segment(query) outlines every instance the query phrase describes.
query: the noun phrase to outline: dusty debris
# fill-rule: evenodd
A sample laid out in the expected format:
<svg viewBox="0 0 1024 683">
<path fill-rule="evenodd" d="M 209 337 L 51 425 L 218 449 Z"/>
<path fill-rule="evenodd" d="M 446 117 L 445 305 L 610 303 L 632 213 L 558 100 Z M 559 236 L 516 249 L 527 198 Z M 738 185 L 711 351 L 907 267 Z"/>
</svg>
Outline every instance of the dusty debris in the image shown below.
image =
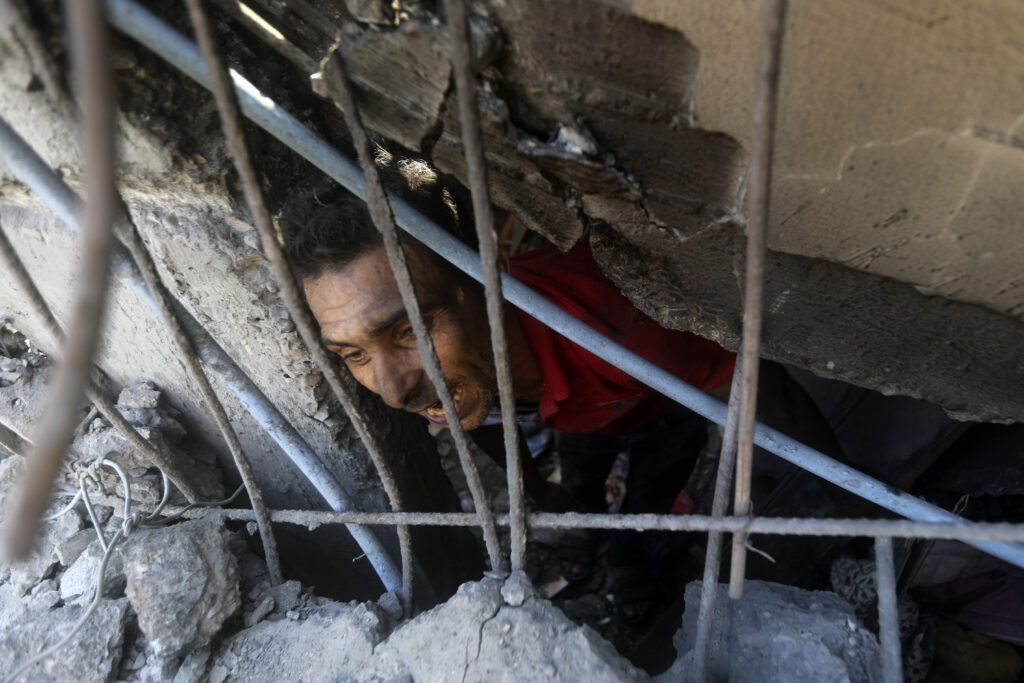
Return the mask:
<svg viewBox="0 0 1024 683">
<path fill-rule="evenodd" d="M 117 403 L 118 410 L 136 429 L 142 437 L 152 442 L 157 449 L 168 452 L 175 462 L 184 463 L 203 499 L 212 500 L 223 498 L 224 491 L 214 464 L 214 454 L 190 444 L 186 450 L 182 443 L 187 433 L 179 420 L 180 414 L 164 402 L 162 391 L 149 381 L 125 387 L 120 393 Z M 119 464 L 132 478 L 132 499 L 150 503 L 157 503 L 163 494 L 162 481 L 158 471 L 122 437 L 120 433 L 102 418 L 96 418 L 74 444 L 74 452 L 82 459 L 105 457 Z M 112 471 L 104 469 L 99 472 L 103 485 L 123 496 L 123 487 L 117 475 Z"/>
<path fill-rule="evenodd" d="M 535 597 L 528 597 L 517 607 L 509 605 L 502 596 L 503 582 L 493 579 L 463 585 L 452 599 L 400 627 L 374 652 L 388 674 L 403 673 L 418 681 L 627 681 L 648 680 L 647 675 L 635 668 L 589 627 L 576 625 L 549 602 Z M 518 592 L 514 586 L 505 592 Z"/>
<path fill-rule="evenodd" d="M 227 533 L 220 522 L 196 520 L 165 528 L 137 530 L 119 550 L 125 566 L 128 598 L 139 619 L 139 625 L 145 635 L 151 652 L 160 658 L 173 657 L 187 650 L 204 647 L 221 627 L 240 607 L 238 563 L 228 546 Z"/>
<path fill-rule="evenodd" d="M 758 581 L 746 581 L 743 600 L 730 600 L 726 584 L 719 587 L 709 665 L 712 679 L 744 682 L 863 681 L 881 681 L 879 647 L 877 639 L 859 623 L 851 605 L 833 593 L 819 591 L 806 591 L 794 587 Z M 691 671 L 701 587 L 699 581 L 687 585 L 685 595 L 687 607 L 682 626 L 673 639 L 677 652 L 683 653 L 672 667 L 657 679 L 664 682 L 685 680 L 686 672 Z"/>
<path fill-rule="evenodd" d="M 127 599 L 102 602 L 91 618 L 89 628 L 82 629 L 60 653 L 58 657 L 50 657 L 29 669 L 23 680 L 69 681 L 75 683 L 85 680 L 108 680 L 115 671 L 121 655 L 125 622 L 129 608 Z M 36 613 L 29 619 L 13 627 L 0 638 L 0 675 L 8 675 L 28 657 L 63 638 L 78 620 L 84 608 L 77 606 L 67 606 L 57 609 Z"/>
</svg>

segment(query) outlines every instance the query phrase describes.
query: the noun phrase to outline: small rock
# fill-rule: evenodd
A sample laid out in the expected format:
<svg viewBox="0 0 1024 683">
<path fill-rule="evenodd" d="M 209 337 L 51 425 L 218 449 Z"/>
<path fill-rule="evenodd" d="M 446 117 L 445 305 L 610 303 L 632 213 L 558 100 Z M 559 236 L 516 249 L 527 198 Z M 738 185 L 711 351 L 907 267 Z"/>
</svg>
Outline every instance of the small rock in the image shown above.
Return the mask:
<svg viewBox="0 0 1024 683">
<path fill-rule="evenodd" d="M 80 602 L 92 599 L 98 575 L 98 571 L 104 552 L 98 541 L 94 540 L 80 555 L 68 570 L 60 578 L 60 596 L 66 602 Z M 108 597 L 119 597 L 124 590 L 125 582 L 123 567 L 120 557 L 115 552 L 108 561 L 104 581 L 104 595 Z"/>
<path fill-rule="evenodd" d="M 90 544 L 97 539 L 94 529 L 82 529 L 71 536 L 59 542 L 55 547 L 55 551 L 57 559 L 63 566 L 70 567 Z"/>
<path fill-rule="evenodd" d="M 250 628 L 261 621 L 274 610 L 275 602 L 272 596 L 267 595 L 261 600 L 249 615 L 247 615 L 244 621 L 246 628 Z"/>
<path fill-rule="evenodd" d="M 120 549 L 127 579 L 127 595 L 138 616 L 139 625 L 146 637 L 153 653 L 162 658 L 174 656 L 186 650 L 205 647 L 227 619 L 240 608 L 238 564 L 228 545 L 228 533 L 219 521 L 195 520 L 169 527 L 136 531 Z"/>
<path fill-rule="evenodd" d="M 301 617 L 300 612 L 293 610 L 289 610 L 285 613 L 288 620 L 295 621 L 299 621 Z"/>
<path fill-rule="evenodd" d="M 501 594 L 506 604 L 515 607 L 521 606 L 528 598 L 532 597 L 536 594 L 532 584 L 526 574 L 521 571 L 515 571 L 505 581 L 501 589 Z"/>
<path fill-rule="evenodd" d="M 283 614 L 288 611 L 297 609 L 301 601 L 301 596 L 302 586 L 300 582 L 292 580 L 266 589 L 261 596 L 261 601 L 271 597 L 274 603 L 274 611 L 279 614 Z"/>
<path fill-rule="evenodd" d="M 386 613 L 393 622 L 398 622 L 404 616 L 404 610 L 397 594 L 393 591 L 388 591 L 379 597 L 376 604 Z"/>
<path fill-rule="evenodd" d="M 209 647 L 191 651 L 184 659 L 173 679 L 173 683 L 196 683 L 201 680 L 206 671 L 207 665 L 210 659 L 211 653 Z"/>
<path fill-rule="evenodd" d="M 159 401 L 161 393 L 152 382 L 147 381 L 132 386 L 126 387 L 120 392 L 117 402 L 118 407 L 133 409 L 155 409 L 159 407 Z"/>
</svg>

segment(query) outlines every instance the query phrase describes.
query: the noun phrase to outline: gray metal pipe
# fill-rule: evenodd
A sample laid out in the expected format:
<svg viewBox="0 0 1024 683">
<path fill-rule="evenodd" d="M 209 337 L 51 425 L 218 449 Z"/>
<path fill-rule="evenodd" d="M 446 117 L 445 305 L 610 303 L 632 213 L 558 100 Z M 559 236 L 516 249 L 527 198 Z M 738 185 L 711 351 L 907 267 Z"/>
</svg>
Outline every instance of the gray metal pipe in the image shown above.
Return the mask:
<svg viewBox="0 0 1024 683">
<path fill-rule="evenodd" d="M 719 424 L 725 424 L 726 404 L 690 385 L 594 330 L 507 274 L 503 274 L 503 293 L 508 301 L 567 338 L 677 402 Z M 959 516 L 896 489 L 841 463 L 759 422 L 755 434 L 755 444 L 832 483 L 895 513 L 919 521 L 971 523 Z M 237 73 L 232 72 L 243 114 L 359 197 L 365 197 L 365 182 L 359 168 Z M 131 0 L 107 0 L 110 19 L 115 26 L 136 39 L 205 87 L 210 87 L 207 71 L 195 45 Z M 389 197 L 398 225 L 453 264 L 476 279 L 482 282 L 481 263 L 477 254 L 399 198 Z M 969 544 L 1024 569 L 1024 545 L 973 540 Z"/>
<path fill-rule="evenodd" d="M 232 393 L 310 481 L 332 509 L 339 512 L 352 511 L 354 507 L 346 491 L 290 423 L 194 317 L 178 304 L 177 314 L 191 337 L 201 358 L 221 384 Z M 35 191 L 61 220 L 78 233 L 81 229 L 82 201 L 4 120 L 0 117 L 0 155 L 19 179 Z M 371 563 L 387 590 L 400 590 L 402 576 L 373 530 L 361 525 L 345 525 Z M 156 303 L 136 266 L 123 246 L 117 245 L 111 257 L 111 267 L 116 276 L 133 291 L 149 307 L 159 314 Z"/>
</svg>

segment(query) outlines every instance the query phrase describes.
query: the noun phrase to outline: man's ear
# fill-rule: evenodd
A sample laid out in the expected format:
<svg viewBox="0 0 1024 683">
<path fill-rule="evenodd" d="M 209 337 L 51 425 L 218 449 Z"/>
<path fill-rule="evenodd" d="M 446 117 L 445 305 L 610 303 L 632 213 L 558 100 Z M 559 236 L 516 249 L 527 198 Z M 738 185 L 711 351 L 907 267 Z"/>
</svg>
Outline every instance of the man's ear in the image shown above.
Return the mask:
<svg viewBox="0 0 1024 683">
<path fill-rule="evenodd" d="M 499 269 L 504 272 L 510 273 L 510 254 L 504 247 L 500 247 L 498 251 L 498 257 Z"/>
</svg>

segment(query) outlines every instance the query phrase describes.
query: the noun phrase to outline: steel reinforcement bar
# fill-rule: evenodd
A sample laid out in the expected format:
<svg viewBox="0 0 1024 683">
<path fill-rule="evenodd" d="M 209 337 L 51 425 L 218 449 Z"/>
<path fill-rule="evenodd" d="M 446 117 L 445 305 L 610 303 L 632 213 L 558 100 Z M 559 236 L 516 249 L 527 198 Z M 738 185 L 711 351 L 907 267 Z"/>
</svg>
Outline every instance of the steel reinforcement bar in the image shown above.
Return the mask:
<svg viewBox="0 0 1024 683">
<path fill-rule="evenodd" d="M 724 424 L 726 417 L 725 405 L 590 328 L 510 276 L 503 274 L 503 295 L 514 305 L 582 347 L 617 365 L 623 371 L 714 422 Z M 971 523 L 950 512 L 930 504 L 834 460 L 774 429 L 758 424 L 755 433 L 756 444 L 786 460 L 850 492 L 904 517 L 923 522 L 947 522 L 967 526 Z M 237 73 L 232 72 L 243 114 L 358 196 L 366 197 L 366 184 L 359 168 Z M 209 88 L 209 75 L 195 45 L 132 0 L 107 0 L 110 19 L 114 25 L 143 44 L 205 87 Z M 397 224 L 451 263 L 479 281 L 482 277 L 480 256 L 397 197 L 389 197 Z M 1024 545 L 970 538 L 966 533 L 961 538 L 975 547 L 1024 568 Z"/>
</svg>

